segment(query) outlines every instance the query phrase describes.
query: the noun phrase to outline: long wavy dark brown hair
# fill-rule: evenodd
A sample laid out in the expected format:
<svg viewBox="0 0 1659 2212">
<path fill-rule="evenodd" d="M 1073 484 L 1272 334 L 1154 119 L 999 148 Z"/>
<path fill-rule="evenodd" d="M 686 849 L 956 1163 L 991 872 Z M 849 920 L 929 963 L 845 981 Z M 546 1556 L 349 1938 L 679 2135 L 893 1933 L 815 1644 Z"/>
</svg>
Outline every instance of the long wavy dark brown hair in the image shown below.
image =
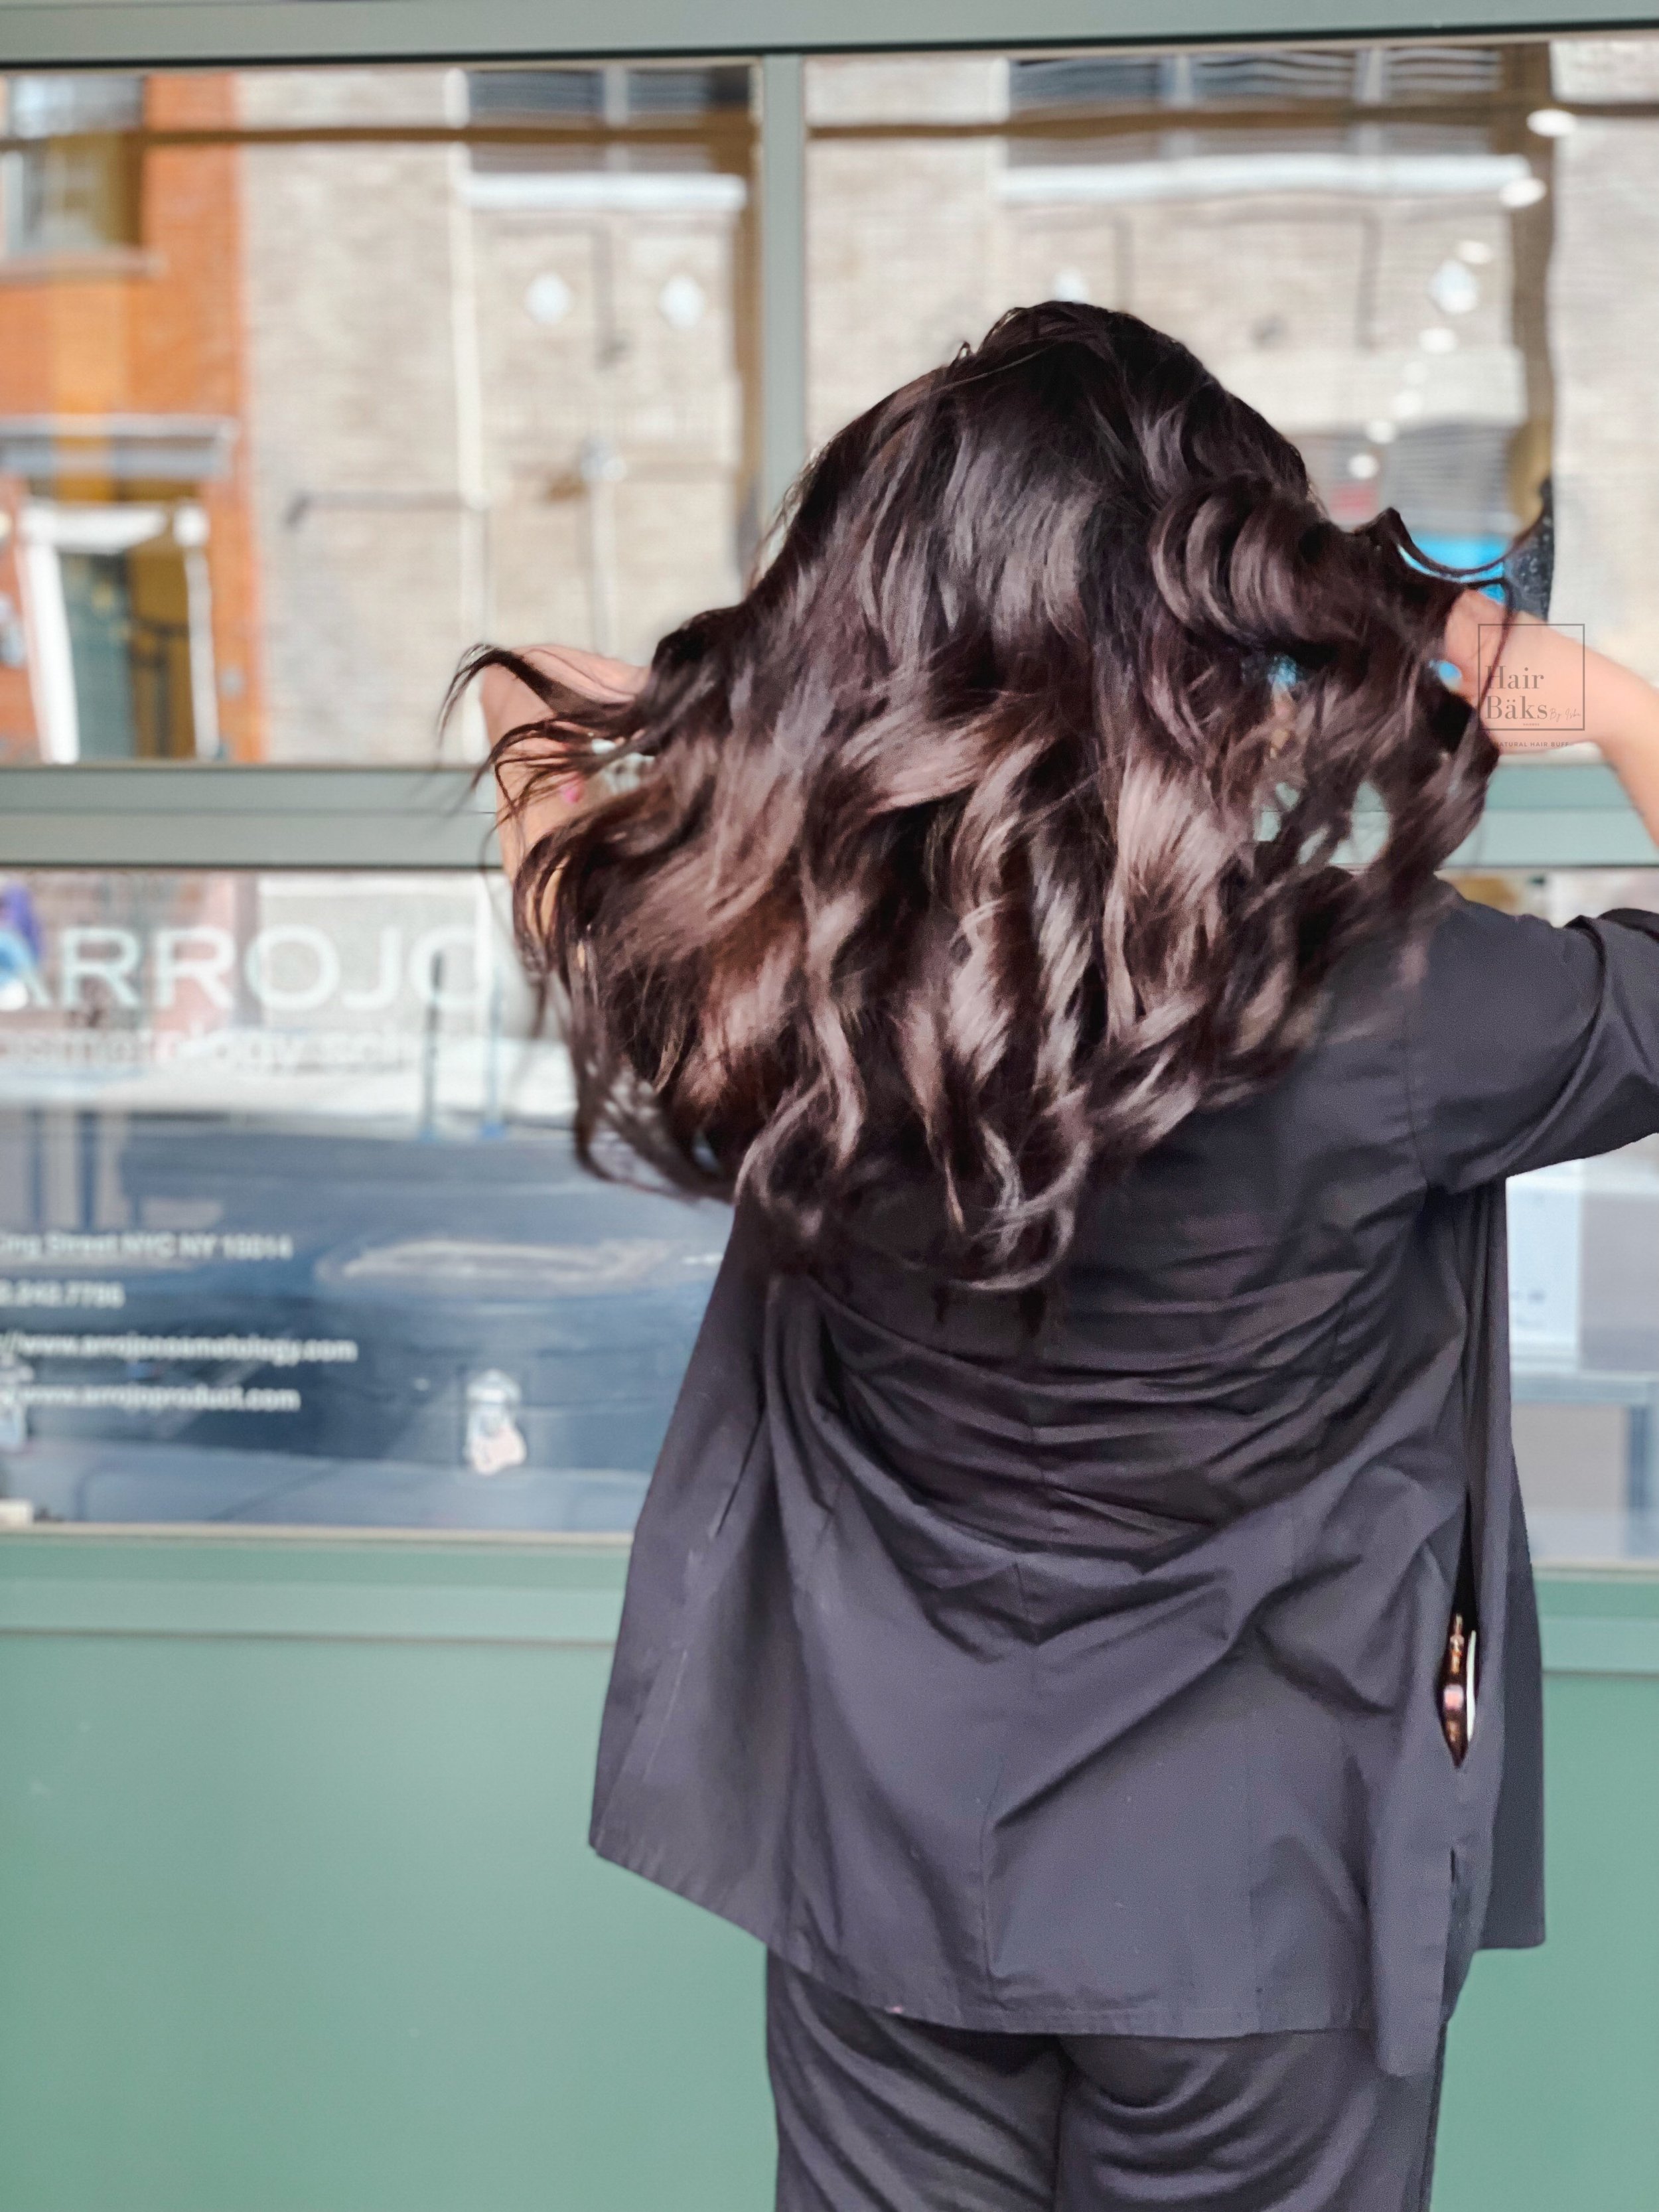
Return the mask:
<svg viewBox="0 0 1659 2212">
<path fill-rule="evenodd" d="M 955 1276 L 1006 1290 L 1041 1283 L 1066 1255 L 1086 1179 L 1122 1171 L 1199 1107 L 1224 1102 L 1274 1077 L 1310 1036 L 1327 971 L 1346 945 L 1405 911 L 1478 817 L 1496 750 L 1435 667 L 1460 583 L 1418 556 L 1396 514 L 1345 532 L 1322 511 L 1297 451 L 1178 343 L 1127 314 L 1054 301 L 1005 315 L 981 344 L 892 394 L 833 438 L 803 475 L 770 561 L 739 602 L 695 617 L 662 641 L 636 698 L 596 703 L 501 650 L 471 655 L 460 682 L 494 661 L 520 677 L 547 708 L 496 745 L 521 809 L 577 775 L 586 797 L 531 846 L 514 889 L 522 955 L 558 1000 L 574 1069 L 582 1158 L 607 1129 L 684 1188 L 753 1195 L 799 1254 L 825 1250 L 863 1204 L 921 1175 L 937 1182 Z M 1364 786 L 1382 803 L 1383 835 L 1364 865 L 1338 866 Z"/>
</svg>

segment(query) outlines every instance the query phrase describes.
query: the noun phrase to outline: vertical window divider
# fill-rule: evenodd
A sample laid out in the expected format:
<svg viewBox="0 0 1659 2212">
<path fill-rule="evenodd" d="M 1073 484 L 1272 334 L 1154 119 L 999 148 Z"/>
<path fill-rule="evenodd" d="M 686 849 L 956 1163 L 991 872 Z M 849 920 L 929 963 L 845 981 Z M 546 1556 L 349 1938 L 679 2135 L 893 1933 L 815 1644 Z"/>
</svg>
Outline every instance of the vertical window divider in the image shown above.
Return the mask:
<svg viewBox="0 0 1659 2212">
<path fill-rule="evenodd" d="M 762 359 L 762 507 L 767 520 L 775 512 L 806 460 L 805 113 L 804 61 L 799 52 L 769 53 L 761 60 L 760 222 Z"/>
</svg>

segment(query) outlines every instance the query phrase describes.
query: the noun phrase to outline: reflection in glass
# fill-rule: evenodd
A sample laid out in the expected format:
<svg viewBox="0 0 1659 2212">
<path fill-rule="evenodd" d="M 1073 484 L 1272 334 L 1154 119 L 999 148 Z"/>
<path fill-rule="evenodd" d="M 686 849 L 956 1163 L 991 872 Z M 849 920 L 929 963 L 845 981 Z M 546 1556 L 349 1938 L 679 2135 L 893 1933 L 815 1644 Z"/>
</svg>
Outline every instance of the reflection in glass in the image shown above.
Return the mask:
<svg viewBox="0 0 1659 2212">
<path fill-rule="evenodd" d="M 139 164 L 131 134 L 143 122 L 143 79 L 133 75 L 18 75 L 9 80 L 7 119 L 15 146 L 7 155 L 3 186 L 5 246 L 9 256 L 88 252 L 137 244 L 138 237 Z"/>
<path fill-rule="evenodd" d="M 435 708 L 460 652 L 483 637 L 564 638 L 633 658 L 690 611 L 732 596 L 756 534 L 750 70 L 719 67 L 413 68 L 15 76 L 5 81 L 0 204 L 0 760 L 428 761 L 438 756 Z M 445 740 L 453 756 L 477 749 L 477 726 L 464 713 Z"/>
<path fill-rule="evenodd" d="M 1513 1179 L 1509 1187 L 1510 1323 L 1516 1452 L 1535 1555 L 1554 1564 L 1659 1556 L 1659 1139 L 1648 1139 L 1598 1159 L 1552 1168 Z M 1659 869 L 1459 873 L 1453 878 L 1464 895 L 1510 912 L 1533 912 L 1556 924 L 1623 907 L 1659 911 Z"/>
<path fill-rule="evenodd" d="M 808 64 L 811 426 L 814 440 L 981 331 L 1006 307 L 1052 295 L 1126 309 L 1174 332 L 1300 446 L 1330 514 L 1349 526 L 1395 505 L 1429 551 L 1455 564 L 1488 561 L 1552 493 L 1557 538 L 1553 614 L 1659 681 L 1659 437 L 1648 394 L 1659 329 L 1659 36 L 1619 39 L 1126 53 L 819 59 Z M 1538 1554 L 1554 1562 L 1659 1554 L 1659 1144 L 1516 1180 L 1510 1188 L 1511 1312 L 1518 1456 Z M 1659 871 L 1463 876 L 1465 892 L 1559 921 L 1623 904 L 1659 908 Z"/>
<path fill-rule="evenodd" d="M 1645 583 L 1659 558 L 1658 469 L 1644 389 L 1654 351 L 1659 125 L 1634 106 L 1659 91 L 1659 39 L 1072 54 L 1028 59 L 991 55 L 817 59 L 808 64 L 811 424 L 816 441 L 893 386 L 978 336 L 1005 307 L 1051 295 L 1124 308 L 1182 337 L 1221 377 L 1300 444 L 1330 513 L 1349 526 L 1396 506 L 1431 552 L 1455 562 L 1482 562 L 1534 514 L 1552 475 L 1558 520 L 1557 614 L 1659 678 L 1659 635 Z"/>
<path fill-rule="evenodd" d="M 574 1163 L 568 1065 L 557 1042 L 529 1040 L 529 1003 L 505 931 L 499 888 L 480 877 L 40 872 L 0 880 L 0 1495 L 64 1518 L 626 1530 L 635 1514 L 726 1237 L 726 1210 L 597 1182 Z"/>
</svg>

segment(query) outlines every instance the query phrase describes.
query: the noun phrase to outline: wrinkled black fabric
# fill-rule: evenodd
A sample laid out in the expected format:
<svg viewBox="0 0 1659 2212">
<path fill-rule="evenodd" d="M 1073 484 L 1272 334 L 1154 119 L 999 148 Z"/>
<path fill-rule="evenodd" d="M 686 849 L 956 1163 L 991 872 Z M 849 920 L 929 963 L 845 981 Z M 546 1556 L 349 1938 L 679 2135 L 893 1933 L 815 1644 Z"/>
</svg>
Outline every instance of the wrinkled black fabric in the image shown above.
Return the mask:
<svg viewBox="0 0 1659 2212">
<path fill-rule="evenodd" d="M 1424 2212 L 1428 2201 L 1442 2066 L 1402 2080 L 1380 2072 L 1364 2035 L 1354 2030 L 1212 2040 L 983 2033 L 936 2027 L 866 2008 L 771 1958 L 768 1965 L 766 2045 L 779 2133 L 775 2212 Z"/>
<path fill-rule="evenodd" d="M 817 1278 L 775 1267 L 759 1224 L 742 1208 L 638 1529 L 601 1748 L 592 1836 L 600 1852 L 739 1923 L 792 1965 L 865 2003 L 970 2030 L 1200 2038 L 1363 2027 L 1388 2072 L 1423 2073 L 1476 1947 L 1541 1941 L 1540 1698 L 1536 1613 L 1510 1435 L 1502 1177 L 1659 1130 L 1659 918 L 1630 914 L 1556 930 L 1437 896 L 1416 923 L 1338 969 L 1318 1039 L 1268 1091 L 1194 1118 L 1085 1211 L 1073 1259 L 1034 1338 L 1018 1301 L 950 1291 L 900 1255 L 925 1235 L 926 1194 L 895 1199 L 877 1242 Z M 1478 1727 L 1461 1769 L 1441 1736 L 1434 1690 L 1467 1513 L 1477 1554 L 1482 1660 Z"/>
</svg>

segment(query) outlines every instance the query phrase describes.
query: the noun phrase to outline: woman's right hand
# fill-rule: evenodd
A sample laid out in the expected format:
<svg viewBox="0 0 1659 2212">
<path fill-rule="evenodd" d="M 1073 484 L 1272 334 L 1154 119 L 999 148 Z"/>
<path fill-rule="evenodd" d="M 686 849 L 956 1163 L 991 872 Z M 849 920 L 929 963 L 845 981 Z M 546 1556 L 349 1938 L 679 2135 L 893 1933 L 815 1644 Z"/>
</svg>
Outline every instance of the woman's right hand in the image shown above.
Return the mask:
<svg viewBox="0 0 1659 2212">
<path fill-rule="evenodd" d="M 1659 696 L 1635 672 L 1533 615 L 1517 612 L 1506 618 L 1499 605 L 1482 592 L 1468 591 L 1460 597 L 1447 627 L 1443 652 L 1458 672 L 1450 688 L 1480 708 L 1482 722 L 1504 751 L 1538 750 L 1565 744 L 1593 742 L 1611 757 L 1631 731 L 1646 729 Z"/>
<path fill-rule="evenodd" d="M 1451 688 L 1480 708 L 1483 725 L 1504 752 L 1522 752 L 1585 741 L 1595 744 L 1613 769 L 1656 844 L 1659 846 L 1659 692 L 1635 672 L 1533 616 L 1516 613 L 1504 633 L 1504 612 L 1491 598 L 1472 590 L 1461 595 L 1447 626 L 1443 653 L 1458 672 Z"/>
</svg>

